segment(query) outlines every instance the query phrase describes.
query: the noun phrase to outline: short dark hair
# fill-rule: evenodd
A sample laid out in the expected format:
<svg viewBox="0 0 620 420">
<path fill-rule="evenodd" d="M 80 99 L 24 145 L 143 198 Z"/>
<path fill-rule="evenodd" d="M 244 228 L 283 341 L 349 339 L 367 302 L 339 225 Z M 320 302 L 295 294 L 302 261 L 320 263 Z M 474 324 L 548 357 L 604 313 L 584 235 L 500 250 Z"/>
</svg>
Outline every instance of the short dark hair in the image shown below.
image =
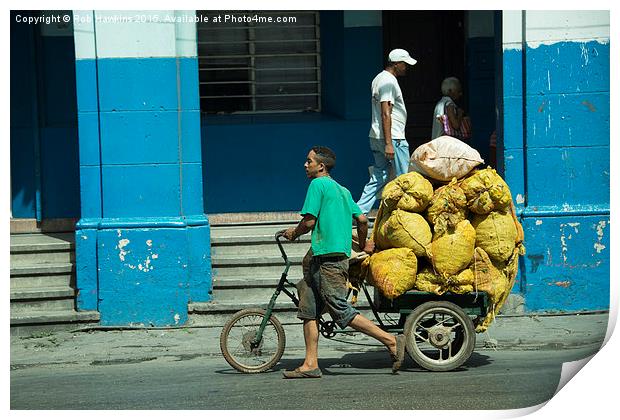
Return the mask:
<svg viewBox="0 0 620 420">
<path fill-rule="evenodd" d="M 322 163 L 325 165 L 327 172 L 329 172 L 335 167 L 336 161 L 336 156 L 334 152 L 330 148 L 323 146 L 314 146 L 311 150 L 315 152 L 317 162 Z"/>
</svg>

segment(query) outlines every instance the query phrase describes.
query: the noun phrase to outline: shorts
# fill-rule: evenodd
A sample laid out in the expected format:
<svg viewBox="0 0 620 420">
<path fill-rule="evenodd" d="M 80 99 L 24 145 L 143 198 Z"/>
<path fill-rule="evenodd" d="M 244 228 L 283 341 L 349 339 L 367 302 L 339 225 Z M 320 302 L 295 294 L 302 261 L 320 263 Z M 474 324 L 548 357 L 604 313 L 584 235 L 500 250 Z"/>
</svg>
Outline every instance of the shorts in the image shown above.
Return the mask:
<svg viewBox="0 0 620 420">
<path fill-rule="evenodd" d="M 309 266 L 304 267 L 304 278 L 296 285 L 299 296 L 299 307 L 297 317 L 303 320 L 319 319 L 321 314 L 327 311 L 338 326 L 343 329 L 347 327 L 352 320 L 359 312 L 347 301 L 348 287 L 347 288 L 349 260 L 346 256 L 339 258 L 318 256 L 320 257 L 312 257 Z M 309 261 L 304 257 L 305 262 Z"/>
</svg>

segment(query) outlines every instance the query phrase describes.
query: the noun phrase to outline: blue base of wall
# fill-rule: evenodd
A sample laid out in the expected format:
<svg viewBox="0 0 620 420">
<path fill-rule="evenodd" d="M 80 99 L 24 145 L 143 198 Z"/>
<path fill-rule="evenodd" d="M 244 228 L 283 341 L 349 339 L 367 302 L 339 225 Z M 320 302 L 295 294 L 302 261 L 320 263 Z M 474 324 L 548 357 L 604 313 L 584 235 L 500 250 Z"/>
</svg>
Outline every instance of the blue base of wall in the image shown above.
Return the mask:
<svg viewBox="0 0 620 420">
<path fill-rule="evenodd" d="M 137 220 L 128 220 L 123 224 L 116 220 L 112 223 L 99 223 L 96 228 L 88 228 L 88 223 L 80 222 L 83 228 L 76 231 L 78 310 L 99 310 L 101 325 L 131 325 L 162 326 L 183 325 L 187 320 L 187 306 L 190 301 L 211 301 L 212 280 L 211 275 L 209 225 L 175 227 L 171 220 L 161 221 L 162 227 L 137 227 Z"/>
<path fill-rule="evenodd" d="M 594 42 L 563 42 L 518 50 L 505 50 L 503 56 L 503 135 L 501 139 L 504 151 L 500 158 L 506 181 L 510 187 L 519 213 L 524 215 L 523 224 L 527 251 L 520 268 L 520 282 L 513 291 L 524 295 L 526 311 L 531 312 L 607 310 L 610 304 L 609 203 L 610 194 L 609 109 L 609 44 Z"/>
<path fill-rule="evenodd" d="M 603 216 L 566 216 L 540 217 L 533 216 L 525 218 L 523 224 L 526 240 L 527 252 L 521 267 L 518 291 L 526 297 L 525 301 L 526 311 L 562 311 L 607 310 L 610 304 L 610 277 L 609 273 L 610 255 L 609 215 Z"/>
</svg>

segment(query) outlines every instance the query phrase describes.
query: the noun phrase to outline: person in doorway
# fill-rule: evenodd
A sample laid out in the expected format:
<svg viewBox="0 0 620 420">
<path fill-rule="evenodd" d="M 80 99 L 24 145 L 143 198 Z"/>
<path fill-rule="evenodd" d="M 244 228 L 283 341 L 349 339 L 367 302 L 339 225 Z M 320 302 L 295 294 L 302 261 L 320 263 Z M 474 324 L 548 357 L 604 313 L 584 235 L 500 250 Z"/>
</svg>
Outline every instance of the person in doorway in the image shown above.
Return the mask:
<svg viewBox="0 0 620 420">
<path fill-rule="evenodd" d="M 301 212 L 302 219 L 297 226 L 286 230 L 282 236 L 291 241 L 312 230 L 311 241 L 312 256 L 309 269 L 297 286 L 299 297 L 299 307 L 297 317 L 303 320 L 303 330 L 306 348 L 305 361 L 297 369 L 284 371 L 283 375 L 285 379 L 308 378 L 320 378 L 322 374 L 318 364 L 318 341 L 319 337 L 318 320 L 324 309 L 328 311 L 335 323 L 343 329 L 349 326 L 378 340 L 387 347 L 393 362 L 392 371 L 396 374 L 404 358 L 404 335 L 395 336 L 384 331 L 357 311 L 347 300 L 348 260 L 351 253 L 352 233 L 352 220 L 356 221 L 360 247 L 371 252 L 366 243 L 368 228 L 368 220 L 353 200 L 349 191 L 329 176 L 336 161 L 336 155 L 328 147 L 316 146 L 309 151 L 304 167 L 307 175 L 311 180 Z"/>
<path fill-rule="evenodd" d="M 458 78 L 454 77 L 449 77 L 444 79 L 441 85 L 442 98 L 437 103 L 434 109 L 431 140 L 446 135 L 463 140 L 469 139 L 471 135 L 471 124 L 463 109 L 462 109 L 455 104 L 462 98 L 462 86 Z"/>
<path fill-rule="evenodd" d="M 495 169 L 496 169 L 497 161 L 496 157 L 497 151 L 497 132 L 498 131 L 494 130 L 489 139 L 489 160 L 488 165 Z"/>
<path fill-rule="evenodd" d="M 368 214 L 388 180 L 391 166 L 396 177 L 408 172 L 409 163 L 409 147 L 405 137 L 405 129 L 407 118 L 407 113 L 401 89 L 396 78 L 406 74 L 408 66 L 414 66 L 417 61 L 411 57 L 407 51 L 402 49 L 393 49 L 388 56 L 388 62 L 384 70 L 375 77 L 371 84 L 371 126 L 369 134 L 370 148 L 374 158 L 374 165 L 373 172 L 357 203 L 363 213 Z"/>
</svg>

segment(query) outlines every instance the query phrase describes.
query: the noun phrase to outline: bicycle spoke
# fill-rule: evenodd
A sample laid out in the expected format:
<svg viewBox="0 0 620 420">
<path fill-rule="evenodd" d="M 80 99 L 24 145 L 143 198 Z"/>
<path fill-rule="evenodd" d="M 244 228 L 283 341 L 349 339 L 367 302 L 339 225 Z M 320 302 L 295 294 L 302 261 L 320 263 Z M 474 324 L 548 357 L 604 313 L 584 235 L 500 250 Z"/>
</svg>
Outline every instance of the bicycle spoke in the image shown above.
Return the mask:
<svg viewBox="0 0 620 420">
<path fill-rule="evenodd" d="M 422 336 L 417 332 L 414 333 L 416 337 L 420 339 L 422 341 L 426 343 L 428 343 L 430 344 L 429 339 Z"/>
</svg>

